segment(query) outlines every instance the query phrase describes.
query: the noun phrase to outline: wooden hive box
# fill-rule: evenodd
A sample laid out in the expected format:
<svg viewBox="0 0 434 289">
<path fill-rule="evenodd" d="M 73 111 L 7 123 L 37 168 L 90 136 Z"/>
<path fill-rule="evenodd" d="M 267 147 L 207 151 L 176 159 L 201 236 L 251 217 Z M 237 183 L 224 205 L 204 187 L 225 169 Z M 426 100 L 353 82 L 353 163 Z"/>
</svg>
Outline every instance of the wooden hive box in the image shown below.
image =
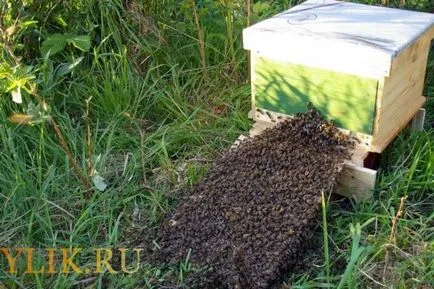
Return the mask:
<svg viewBox="0 0 434 289">
<path fill-rule="evenodd" d="M 371 188 L 375 185 L 376 172 L 363 167 L 364 160 L 370 152 L 381 153 L 400 131 L 417 115 L 424 103 L 423 91 L 427 61 L 431 43 L 434 36 L 434 14 L 329 0 L 309 0 L 271 18 L 244 29 L 243 34 L 244 49 L 250 50 L 251 60 L 252 104 L 251 117 L 258 122 L 265 122 L 256 127 L 265 127 L 280 117 L 290 116 L 306 110 L 309 102 L 341 128 L 360 139 L 360 145 L 355 152 L 352 163 L 347 165 L 342 174 L 341 180 L 344 185 L 356 188 L 348 194 L 361 195 L 360 189 Z"/>
</svg>

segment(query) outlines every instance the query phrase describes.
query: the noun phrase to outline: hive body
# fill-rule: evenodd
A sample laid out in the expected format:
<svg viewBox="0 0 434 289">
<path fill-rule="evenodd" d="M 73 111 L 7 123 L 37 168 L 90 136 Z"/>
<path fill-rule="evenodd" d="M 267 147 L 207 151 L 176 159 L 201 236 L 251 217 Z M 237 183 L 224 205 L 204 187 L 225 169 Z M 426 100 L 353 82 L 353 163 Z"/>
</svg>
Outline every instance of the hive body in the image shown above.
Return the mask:
<svg viewBox="0 0 434 289">
<path fill-rule="evenodd" d="M 415 116 L 419 112 L 425 101 L 422 95 L 429 49 L 434 35 L 434 15 L 430 14 L 330 0 L 308 0 L 302 4 L 248 28 L 243 31 L 244 47 L 251 52 L 252 112 L 251 117 L 256 121 L 273 123 L 279 117 L 287 117 L 306 110 L 309 102 L 327 118 L 334 121 L 338 126 L 360 139 L 360 144 L 351 163 L 347 167 L 350 173 L 346 179 L 360 187 L 368 188 L 375 185 L 375 171 L 363 170 L 364 160 L 370 152 L 381 153 L 394 138 Z"/>
<path fill-rule="evenodd" d="M 371 79 L 298 64 L 286 63 L 268 59 L 260 56 L 256 58 L 255 72 L 255 105 L 259 108 L 288 115 L 293 115 L 306 110 L 306 104 L 310 102 L 323 114 L 334 120 L 339 127 L 367 134 L 372 134 L 375 111 L 375 105 L 378 83 L 376 79 Z"/>
</svg>

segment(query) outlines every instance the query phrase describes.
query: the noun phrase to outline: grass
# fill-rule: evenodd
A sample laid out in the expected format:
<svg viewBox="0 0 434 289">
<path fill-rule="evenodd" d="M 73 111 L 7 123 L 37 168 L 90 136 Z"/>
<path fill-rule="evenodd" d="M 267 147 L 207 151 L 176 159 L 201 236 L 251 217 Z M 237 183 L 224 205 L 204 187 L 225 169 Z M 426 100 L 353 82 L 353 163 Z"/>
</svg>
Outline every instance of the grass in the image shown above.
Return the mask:
<svg viewBox="0 0 434 289">
<path fill-rule="evenodd" d="M 250 104 L 246 56 L 241 47 L 241 29 L 246 23 L 245 3 L 237 1 L 201 1 L 197 11 L 201 21 L 197 23 L 188 0 L 181 7 L 177 1 L 104 1 L 83 0 L 64 7 L 59 6 L 56 1 L 41 1 L 25 8 L 23 21 L 31 18 L 39 21 L 37 27 L 15 40 L 25 45 L 16 49 L 26 63 L 35 66 L 39 92 L 47 101 L 81 170 L 90 176 L 89 165 L 109 184 L 104 191 L 95 191 L 89 198 L 50 126 L 45 123 L 30 125 L 14 125 L 6 120 L 14 112 L 25 112 L 27 106 L 12 104 L 8 93 L 0 99 L 0 247 L 38 247 L 33 259 L 34 269 L 47 262 L 48 254 L 44 248 L 86 248 L 86 253 L 78 261 L 82 268 L 94 268 L 91 248 L 128 247 L 137 243 L 175 205 L 186 189 L 198 181 L 221 152 L 251 126 L 247 116 Z M 297 288 L 433 288 L 434 282 L 434 132 L 430 124 L 434 119 L 434 55 L 430 56 L 425 94 L 428 98 L 426 132 L 417 133 L 403 132 L 385 152 L 374 199 L 364 203 L 355 203 L 346 199 L 333 198 L 324 204 L 323 239 L 317 242 L 321 248 L 308 271 L 288 274 L 283 282 Z M 187 255 L 184 262 L 159 268 L 142 263 L 137 274 L 25 274 L 27 266 L 25 258 L 18 258 L 17 273 L 8 273 L 4 256 L 0 260 L 0 288 L 159 288 L 169 281 L 182 285 L 186 275 L 193 270 Z M 81 52 L 70 48 L 44 60 L 36 49 L 41 44 L 33 41 L 60 32 L 87 34 L 93 38 L 90 52 Z M 252 20 L 257 21 L 299 2 L 295 1 L 254 2 Z M 407 196 L 404 213 L 399 219 L 393 244 L 389 241 L 393 221 L 402 196 Z M 59 66 L 82 56 L 83 60 L 71 73 L 61 76 L 55 73 Z M 406 1 L 409 8 L 430 11 L 434 8 L 429 1 Z M 385 256 L 388 250 L 391 258 L 383 280 Z M 202 47 L 198 40 L 198 31 L 206 36 Z M 83 117 L 86 113 L 86 100 L 90 106 L 88 119 Z M 36 101 L 26 95 L 25 102 Z"/>
</svg>

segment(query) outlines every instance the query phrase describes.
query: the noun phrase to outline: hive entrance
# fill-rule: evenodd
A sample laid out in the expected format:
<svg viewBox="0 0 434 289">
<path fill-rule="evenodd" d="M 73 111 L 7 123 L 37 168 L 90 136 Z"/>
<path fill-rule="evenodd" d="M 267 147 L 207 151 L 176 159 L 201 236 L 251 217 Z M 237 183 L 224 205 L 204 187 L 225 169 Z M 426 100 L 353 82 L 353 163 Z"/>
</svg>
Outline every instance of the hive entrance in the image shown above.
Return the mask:
<svg viewBox="0 0 434 289">
<path fill-rule="evenodd" d="M 189 288 L 267 288 L 280 278 L 280 274 L 283 270 L 290 269 L 296 262 L 319 219 L 321 199 L 321 192 L 329 192 L 344 164 L 345 160 L 350 158 L 348 137 L 325 121 L 314 110 L 287 120 L 256 136 L 242 141 L 237 148 L 229 151 L 211 168 L 203 180 L 193 187 L 170 218 L 166 220 L 156 233 L 156 241 L 160 248 L 156 254 L 156 259 L 164 263 L 184 261 L 190 250 L 190 261 L 204 270 L 191 277 Z"/>
</svg>

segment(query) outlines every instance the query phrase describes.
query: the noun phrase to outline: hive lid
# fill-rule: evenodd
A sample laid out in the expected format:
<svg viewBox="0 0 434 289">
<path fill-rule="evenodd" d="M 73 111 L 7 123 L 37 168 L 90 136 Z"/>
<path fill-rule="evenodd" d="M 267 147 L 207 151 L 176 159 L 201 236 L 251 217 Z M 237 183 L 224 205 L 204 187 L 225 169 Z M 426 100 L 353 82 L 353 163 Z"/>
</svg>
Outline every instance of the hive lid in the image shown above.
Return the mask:
<svg viewBox="0 0 434 289">
<path fill-rule="evenodd" d="M 309 0 L 293 8 L 243 30 L 244 48 L 273 59 L 285 61 L 353 74 L 374 77 L 389 75 L 392 60 L 402 51 L 428 30 L 431 31 L 429 37 L 433 37 L 434 32 L 434 18 L 433 14 L 381 7 L 329 0 Z"/>
</svg>

